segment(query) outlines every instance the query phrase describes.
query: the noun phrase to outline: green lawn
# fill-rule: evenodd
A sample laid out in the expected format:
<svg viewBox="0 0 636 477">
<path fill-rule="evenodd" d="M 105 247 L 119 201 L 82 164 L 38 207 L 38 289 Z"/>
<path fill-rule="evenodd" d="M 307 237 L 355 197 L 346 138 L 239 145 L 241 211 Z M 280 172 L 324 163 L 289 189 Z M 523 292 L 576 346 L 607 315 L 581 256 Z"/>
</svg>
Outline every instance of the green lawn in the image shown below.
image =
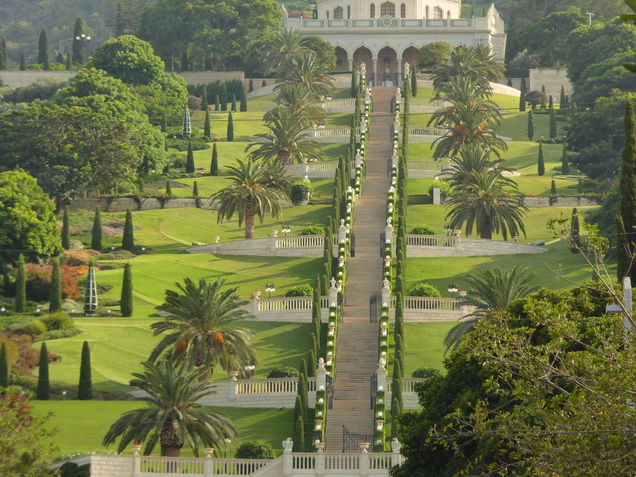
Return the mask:
<svg viewBox="0 0 636 477">
<path fill-rule="evenodd" d="M 52 413 L 47 425 L 51 429 L 58 429 L 53 439 L 62 454 L 75 454 L 112 452 L 116 451 L 116 444 L 104 449 L 102 439 L 112 424 L 125 412 L 144 407 L 146 403 L 130 401 L 32 401 L 35 416 L 45 416 Z M 288 437 L 292 437 L 292 427 L 293 409 L 274 409 L 232 408 L 219 407 L 215 409 L 229 415 L 239 434 L 239 442 L 256 439 L 266 441 L 280 453 L 282 449 L 281 442 Z M 227 449 L 228 457 L 234 457 L 236 446 L 231 446 Z M 192 452 L 184 447 L 182 454 L 186 456 L 192 456 Z M 221 448 L 214 457 L 223 457 Z M 123 454 L 132 454 L 131 449 L 127 449 Z M 158 447 L 153 455 L 159 455 Z"/>
<path fill-rule="evenodd" d="M 405 323 L 404 344 L 405 349 L 404 358 L 404 377 L 410 377 L 415 370 L 421 368 L 431 368 L 443 370 L 443 355 L 445 348 L 443 345 L 443 340 L 447 333 L 457 322 L 451 321 L 449 322 L 413 323 Z"/>
</svg>

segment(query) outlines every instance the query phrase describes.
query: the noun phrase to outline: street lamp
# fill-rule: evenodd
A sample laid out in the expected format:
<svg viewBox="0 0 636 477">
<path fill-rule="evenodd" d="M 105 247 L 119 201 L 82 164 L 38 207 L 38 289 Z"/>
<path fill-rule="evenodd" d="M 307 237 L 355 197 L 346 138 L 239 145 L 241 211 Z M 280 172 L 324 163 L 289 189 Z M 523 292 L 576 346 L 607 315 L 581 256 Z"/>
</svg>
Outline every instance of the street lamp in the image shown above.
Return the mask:
<svg viewBox="0 0 636 477">
<path fill-rule="evenodd" d="M 448 224 L 444 226 L 444 232 L 448 235 L 450 235 L 453 230 L 453 228 L 449 225 Z"/>
<path fill-rule="evenodd" d="M 458 290 L 458 288 L 456 284 L 452 283 L 448 285 L 448 292 L 451 293 L 452 297 L 453 299 L 454 297 L 454 292 L 455 294 Z"/>
<path fill-rule="evenodd" d="M 246 373 L 247 379 L 250 379 L 255 369 L 255 366 L 253 361 L 249 361 L 247 365 L 244 366 L 244 369 Z"/>
<path fill-rule="evenodd" d="M 91 37 L 83 33 L 78 36 L 75 37 L 75 41 L 78 41 L 80 45 L 80 51 L 81 59 L 80 63 L 83 64 L 85 61 L 85 48 L 88 43 L 91 39 Z"/>
<path fill-rule="evenodd" d="M 272 293 L 276 291 L 275 286 L 275 284 L 271 282 L 270 282 L 265 285 L 265 291 L 269 293 L 269 297 L 271 298 Z"/>
<path fill-rule="evenodd" d="M 286 236 L 290 231 L 290 227 L 288 225 L 284 224 L 281 226 L 281 230 L 285 235 Z"/>
<path fill-rule="evenodd" d="M 224 450 L 224 459 L 227 459 L 227 446 L 231 443 L 231 439 L 230 439 L 227 437 L 226 436 L 223 440 L 225 445 Z"/>
</svg>

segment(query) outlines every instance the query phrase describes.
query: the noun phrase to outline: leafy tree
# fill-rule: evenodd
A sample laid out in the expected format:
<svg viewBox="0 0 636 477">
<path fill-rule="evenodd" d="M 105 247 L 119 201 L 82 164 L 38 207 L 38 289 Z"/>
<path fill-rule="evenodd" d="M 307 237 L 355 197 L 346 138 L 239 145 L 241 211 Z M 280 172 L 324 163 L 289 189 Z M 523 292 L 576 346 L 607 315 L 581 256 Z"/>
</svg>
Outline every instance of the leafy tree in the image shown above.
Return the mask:
<svg viewBox="0 0 636 477">
<path fill-rule="evenodd" d="M 88 400 L 92 399 L 92 384 L 91 365 L 90 350 L 88 341 L 84 341 L 82 348 L 78 392 L 78 400 Z"/>
<path fill-rule="evenodd" d="M 15 262 L 21 250 L 29 260 L 45 259 L 56 254 L 61 250 L 60 239 L 60 233 L 54 213 L 54 206 L 34 178 L 19 169 L 14 171 L 0 172 L 0 221 L 3 225 L 0 229 L 0 242 L 2 250 L 0 250 L 0 263 L 9 264 Z"/>
<path fill-rule="evenodd" d="M 534 90 L 527 93 L 524 98 L 525 102 L 530 103 L 532 110 L 535 110 L 537 106 L 544 108 L 547 101 L 547 97 L 545 93 L 537 90 Z"/>
<path fill-rule="evenodd" d="M 48 48 L 48 41 L 46 31 L 43 27 L 40 32 L 39 40 L 38 57 L 38 63 L 42 64 L 44 70 L 50 70 L 50 66 Z"/>
<path fill-rule="evenodd" d="M 218 192 L 213 197 L 220 201 L 217 220 L 220 224 L 224 220 L 230 220 L 237 214 L 240 227 L 245 220 L 245 239 L 252 239 L 254 235 L 254 222 L 256 216 L 262 222 L 266 213 L 279 218 L 282 211 L 282 203 L 286 196 L 279 191 L 272 188 L 265 187 L 262 182 L 264 178 L 264 170 L 253 160 L 249 159 L 245 162 L 237 161 L 237 166 L 228 166 L 227 178 L 230 180 L 231 184 Z"/>
<path fill-rule="evenodd" d="M 201 369 L 189 367 L 186 362 L 176 366 L 166 359 L 156 364 L 143 363 L 143 373 L 133 373 L 134 378 L 130 383 L 144 392 L 140 400 L 148 403 L 146 407 L 126 412 L 112 425 L 102 441 L 107 446 L 114 443 L 119 437 L 118 454 L 127 448 L 131 442 L 145 442 L 143 453 L 148 456 L 159 442 L 163 456 L 179 456 L 181 448 L 187 443 L 192 449 L 196 457 L 199 455 L 199 446 L 222 448 L 225 437 L 235 442 L 238 434 L 227 415 L 202 405 L 198 402 L 216 391 L 204 381 L 200 381 Z"/>
<path fill-rule="evenodd" d="M 532 141 L 534 136 L 534 125 L 533 114 L 532 110 L 528 112 L 527 137 L 528 136 L 528 141 Z"/>
<path fill-rule="evenodd" d="M 10 368 L 9 370 L 8 356 L 7 351 L 6 342 L 3 341 L 0 346 L 0 388 L 7 388 L 9 384 L 9 374 Z"/>
<path fill-rule="evenodd" d="M 634 118 L 634 109 L 632 103 L 626 102 L 625 107 L 624 121 L 625 141 L 622 157 L 620 184 L 620 195 L 619 212 L 625 234 L 624 240 L 616 251 L 617 256 L 619 281 L 626 275 L 636 282 L 636 268 L 633 263 L 636 252 L 636 200 L 636 122 Z"/>
<path fill-rule="evenodd" d="M 26 274 L 24 256 L 25 255 L 19 254 L 17 262 L 17 272 L 15 286 L 15 297 L 14 302 L 15 312 L 22 313 L 26 311 Z"/>
<path fill-rule="evenodd" d="M 41 346 L 39 357 L 38 378 L 36 394 L 36 398 L 40 400 L 48 400 L 50 396 L 49 365 L 49 361 L 47 347 L 44 341 Z"/>
<path fill-rule="evenodd" d="M 102 244 L 102 236 L 101 213 L 100 208 L 96 206 L 94 217 L 92 229 L 91 249 L 101 251 L 103 247 Z"/>
<path fill-rule="evenodd" d="M 62 294 L 60 272 L 60 261 L 58 257 L 54 257 L 52 261 L 53 266 L 52 269 L 52 274 L 50 290 L 50 294 L 49 313 L 54 313 L 62 311 Z"/>
<path fill-rule="evenodd" d="M 219 168 L 218 157 L 217 146 L 215 142 L 213 145 L 211 162 L 210 171 L 210 175 L 213 176 L 218 176 L 219 174 Z"/>
<path fill-rule="evenodd" d="M 538 162 L 538 166 L 537 173 L 539 177 L 544 176 L 545 172 L 545 164 L 543 148 L 543 144 L 541 141 L 539 145 Z"/>
<path fill-rule="evenodd" d="M 237 449 L 235 455 L 236 459 L 275 459 L 275 453 L 271 445 L 263 441 L 257 441 L 251 440 L 242 443 Z"/>
<path fill-rule="evenodd" d="M 209 112 L 210 111 L 206 110 L 204 123 L 204 127 L 203 136 L 206 138 L 211 139 L 211 132 L 210 119 Z"/>
<path fill-rule="evenodd" d="M 231 143 L 234 139 L 234 129 L 232 111 L 230 111 L 228 116 L 227 133 L 227 141 Z"/>
<path fill-rule="evenodd" d="M 420 48 L 418 52 L 417 66 L 425 71 L 430 71 L 436 67 L 442 65 L 448 60 L 453 48 L 449 43 L 443 42 L 432 42 Z"/>
<path fill-rule="evenodd" d="M 307 35 L 304 43 L 307 49 L 311 51 L 316 55 L 318 63 L 322 66 L 323 70 L 330 71 L 336 67 L 337 58 L 336 56 L 335 47 L 329 42 L 317 35 Z"/>
<path fill-rule="evenodd" d="M 133 294 L 132 271 L 132 266 L 130 263 L 126 263 L 124 270 L 122 285 L 121 298 L 120 304 L 121 314 L 124 317 L 131 317 L 133 313 L 133 308 L 134 298 Z"/>
<path fill-rule="evenodd" d="M 70 217 L 69 213 L 68 206 L 65 206 L 63 212 L 63 223 L 61 237 L 61 242 L 62 248 L 66 250 L 70 249 Z"/>
<path fill-rule="evenodd" d="M 188 144 L 188 146 L 186 164 L 185 169 L 186 173 L 194 173 L 195 169 L 194 158 L 192 144 L 190 141 Z"/>
<path fill-rule="evenodd" d="M 125 219 L 122 241 L 122 249 L 133 252 L 135 247 L 134 240 L 134 235 L 132 214 L 130 210 L 131 209 L 127 209 Z"/>
<path fill-rule="evenodd" d="M 236 287 L 223 290 L 224 280 L 219 278 L 211 284 L 202 279 L 197 284 L 187 277 L 182 284 L 176 283 L 178 291 L 166 290 L 166 300 L 159 308 L 168 314 L 164 320 L 151 325 L 154 335 L 158 336 L 166 333 L 150 354 L 150 360 L 154 362 L 163 354 L 180 361 L 188 359 L 196 366 L 202 366 L 207 376 L 217 365 L 227 371 L 235 369 L 243 370 L 246 363 L 256 361 L 256 356 L 249 339 L 254 333 L 241 325 L 241 321 L 253 317 L 243 308 L 248 302 L 239 300 L 235 297 Z"/>
</svg>

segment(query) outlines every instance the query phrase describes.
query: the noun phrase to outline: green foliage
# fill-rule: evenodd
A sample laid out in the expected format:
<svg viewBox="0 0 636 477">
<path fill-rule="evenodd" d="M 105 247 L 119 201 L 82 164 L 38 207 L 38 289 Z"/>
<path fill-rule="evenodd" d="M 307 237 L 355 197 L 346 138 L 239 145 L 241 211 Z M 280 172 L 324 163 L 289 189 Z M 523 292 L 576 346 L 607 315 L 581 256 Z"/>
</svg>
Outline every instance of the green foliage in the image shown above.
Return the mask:
<svg viewBox="0 0 636 477">
<path fill-rule="evenodd" d="M 262 441 L 247 441 L 242 443 L 238 448 L 235 455 L 236 459 L 273 459 L 276 457 L 273 449 L 271 445 Z"/>
<path fill-rule="evenodd" d="M 15 291 L 14 306 L 16 312 L 21 313 L 26 311 L 26 273 L 24 257 L 22 254 L 19 254 L 17 262 L 17 272 L 15 286 Z"/>
<path fill-rule="evenodd" d="M 526 108 L 526 103 L 525 99 L 526 93 L 526 87 L 525 78 L 522 78 L 520 88 L 519 109 L 520 112 L 525 112 Z"/>
<path fill-rule="evenodd" d="M 305 227 L 297 234 L 302 235 L 324 235 L 324 227 L 320 225 L 310 225 Z"/>
<path fill-rule="evenodd" d="M 292 452 L 305 452 L 305 434 L 303 418 L 299 415 L 296 419 L 294 425 L 294 430 L 293 445 Z"/>
<path fill-rule="evenodd" d="M 308 200 L 310 198 L 313 189 L 310 183 L 306 183 L 302 181 L 296 181 L 292 186 L 289 195 L 290 199 L 293 204 L 297 206 Z"/>
<path fill-rule="evenodd" d="M 550 108 L 549 130 L 549 137 L 552 138 L 556 138 L 557 136 L 556 110 L 552 107 Z"/>
<path fill-rule="evenodd" d="M 210 118 L 209 111 L 206 109 L 204 124 L 203 136 L 206 138 L 210 139 L 211 137 L 211 131 Z"/>
<path fill-rule="evenodd" d="M 64 250 L 68 250 L 70 247 L 70 218 L 69 213 L 68 206 L 65 206 L 63 212 L 63 223 L 61 235 L 61 245 Z"/>
<path fill-rule="evenodd" d="M 288 366 L 279 366 L 274 368 L 268 373 L 267 378 L 280 378 L 297 377 L 299 376 L 299 372 L 296 368 Z"/>
<path fill-rule="evenodd" d="M 9 384 L 9 371 L 8 356 L 7 351 L 6 342 L 3 341 L 0 346 L 0 388 L 7 388 Z"/>
<path fill-rule="evenodd" d="M 50 397 L 49 366 L 49 361 L 46 343 L 43 342 L 41 346 L 40 352 L 38 372 L 38 378 L 36 394 L 36 399 L 43 400 L 48 400 Z M 46 327 L 42 323 L 42 327 L 46 330 Z"/>
<path fill-rule="evenodd" d="M 192 195 L 196 198 L 200 197 L 199 196 L 199 194 L 198 181 L 195 180 L 193 184 L 193 191 Z"/>
<path fill-rule="evenodd" d="M 219 174 L 219 165 L 218 158 L 217 145 L 215 142 L 213 145 L 210 170 L 210 175 L 213 176 L 218 176 Z"/>
<path fill-rule="evenodd" d="M 434 286 L 430 284 L 425 282 L 421 282 L 414 286 L 409 289 L 408 294 L 409 296 L 430 297 L 441 297 L 440 291 Z"/>
<path fill-rule="evenodd" d="M 412 378 L 429 379 L 434 378 L 440 376 L 440 371 L 436 369 L 432 368 L 419 368 L 412 373 Z"/>
<path fill-rule="evenodd" d="M 545 162 L 543 149 L 543 145 L 541 142 L 539 145 L 538 161 L 537 172 L 538 176 L 544 176 L 545 172 Z"/>
<path fill-rule="evenodd" d="M 436 234 L 435 230 L 428 226 L 424 225 L 420 225 L 415 227 L 411 229 L 409 233 L 411 234 L 418 235 L 434 235 Z"/>
<path fill-rule="evenodd" d="M 125 219 L 123 232 L 122 243 L 122 249 L 128 251 L 133 252 L 135 248 L 134 237 L 133 222 L 131 210 L 127 208 Z"/>
<path fill-rule="evenodd" d="M 186 173 L 194 173 L 195 170 L 194 157 L 193 151 L 191 143 L 189 143 L 187 154 L 186 164 L 185 169 Z"/>
<path fill-rule="evenodd" d="M 94 250 L 101 251 L 103 247 L 102 246 L 102 236 L 101 213 L 100 208 L 96 206 L 95 212 L 92 229 L 91 242 L 91 249 Z"/>
<path fill-rule="evenodd" d="M 432 42 L 420 48 L 418 52 L 418 57 L 417 66 L 426 71 L 430 71 L 437 66 L 443 64 L 448 60 L 452 47 L 449 43 L 443 42 Z"/>
<path fill-rule="evenodd" d="M 44 70 L 49 70 L 50 68 L 48 46 L 48 40 L 46 31 L 43 27 L 40 32 L 39 40 L 38 55 L 38 63 L 42 64 Z"/>
<path fill-rule="evenodd" d="M 636 248 L 636 214 L 636 192 L 634 188 L 636 184 L 636 121 L 634 117 L 634 109 L 631 103 L 627 102 L 625 106 L 624 122 L 625 140 L 622 157 L 620 184 L 620 195 L 619 212 L 625 234 L 624 240 L 622 240 L 616 251 L 618 264 L 619 280 L 624 276 L 628 276 L 636 282 L 636 267 L 632 266 L 633 259 Z"/>
<path fill-rule="evenodd" d="M 31 103 L 38 100 L 48 100 L 54 97 L 57 92 L 68 85 L 68 81 L 55 78 L 38 78 L 36 81 L 30 84 L 18 87 L 3 95 L 3 101 L 10 103 Z"/>
<path fill-rule="evenodd" d="M 75 324 L 72 318 L 68 315 L 64 313 L 60 312 L 53 313 L 49 312 L 41 317 L 40 319 L 45 325 L 47 331 L 70 330 L 75 330 Z"/>
<path fill-rule="evenodd" d="M 234 129 L 232 111 L 230 111 L 228 116 L 227 133 L 227 141 L 231 143 L 234 139 Z"/>
<path fill-rule="evenodd" d="M 306 284 L 298 285 L 290 288 L 285 295 L 287 297 L 310 296 L 312 296 L 313 292 L 313 286 Z"/>
<path fill-rule="evenodd" d="M 55 313 L 62 311 L 62 294 L 60 272 L 60 261 L 58 257 L 54 257 L 52 261 L 53 266 L 52 269 L 52 274 L 50 288 L 49 313 Z"/>
<path fill-rule="evenodd" d="M 534 136 L 534 127 L 533 112 L 532 110 L 528 112 L 527 136 L 529 141 L 532 141 Z"/>
<path fill-rule="evenodd" d="M 46 332 L 46 325 L 41 321 L 36 319 L 29 322 L 23 327 L 23 331 L 27 334 L 34 335 L 39 335 Z"/>
<path fill-rule="evenodd" d="M 92 399 L 92 380 L 91 365 L 90 350 L 88 340 L 83 342 L 81 357 L 80 372 L 78 390 L 78 400 L 88 400 Z"/>
<path fill-rule="evenodd" d="M 134 298 L 133 293 L 132 270 L 132 265 L 129 263 L 127 263 L 124 270 L 122 285 L 120 307 L 122 317 L 131 317 L 133 313 L 133 308 Z"/>
<path fill-rule="evenodd" d="M 172 197 L 173 196 L 171 184 L 170 180 L 167 180 L 166 183 L 165 195 L 168 197 Z"/>
<path fill-rule="evenodd" d="M 570 172 L 570 168 L 567 151 L 566 144 L 564 140 L 561 162 L 561 173 L 564 175 L 568 175 Z"/>
</svg>

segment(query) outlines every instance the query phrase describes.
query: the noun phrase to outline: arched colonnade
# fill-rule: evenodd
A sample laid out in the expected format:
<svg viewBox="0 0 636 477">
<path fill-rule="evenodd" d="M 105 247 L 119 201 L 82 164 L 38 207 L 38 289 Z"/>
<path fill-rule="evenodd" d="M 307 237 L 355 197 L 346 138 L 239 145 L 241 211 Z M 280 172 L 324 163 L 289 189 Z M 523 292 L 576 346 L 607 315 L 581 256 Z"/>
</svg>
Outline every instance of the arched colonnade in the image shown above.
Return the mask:
<svg viewBox="0 0 636 477">
<path fill-rule="evenodd" d="M 418 48 L 412 45 L 405 48 L 399 49 L 386 45 L 378 48 L 369 47 L 363 44 L 350 48 L 345 48 L 341 46 L 336 46 L 337 66 L 337 70 L 344 71 L 351 71 L 353 67 L 366 63 L 367 79 L 368 84 L 375 86 L 382 85 L 388 86 L 397 85 L 401 85 L 401 80 L 404 61 L 412 65 L 417 62 Z"/>
</svg>

